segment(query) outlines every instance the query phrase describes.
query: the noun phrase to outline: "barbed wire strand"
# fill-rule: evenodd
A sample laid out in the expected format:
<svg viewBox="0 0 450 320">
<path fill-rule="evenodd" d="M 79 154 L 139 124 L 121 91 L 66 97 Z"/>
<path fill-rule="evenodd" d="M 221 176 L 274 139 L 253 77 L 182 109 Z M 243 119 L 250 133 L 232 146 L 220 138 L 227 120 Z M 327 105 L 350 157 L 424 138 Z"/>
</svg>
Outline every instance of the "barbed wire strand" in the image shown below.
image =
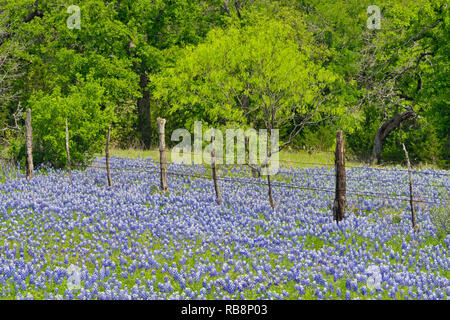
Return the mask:
<svg viewBox="0 0 450 320">
<path fill-rule="evenodd" d="M 392 182 L 391 180 L 387 179 L 382 179 L 376 178 L 366 177 L 365 176 L 364 181 L 374 181 L 379 183 Z M 324 177 L 331 178 L 329 179 L 335 178 L 335 175 L 328 172 L 316 172 L 319 176 Z M 436 187 L 437 182 L 433 184 L 431 183 L 415 182 L 414 185 L 429 187 Z M 347 175 L 346 179 L 349 180 L 361 180 L 361 177 L 357 176 L 353 177 L 350 172 L 349 174 L 347 171 Z M 194 166 L 181 163 L 177 163 L 171 162 L 173 163 L 168 163 L 166 164 L 173 165 L 182 165 L 187 167 L 191 167 L 195 168 L 195 164 Z M 136 167 L 127 167 L 133 169 L 138 169 L 142 170 L 146 168 Z M 449 186 L 443 185 L 438 185 L 438 187 L 441 187 L 450 188 L 450 184 Z M 407 176 L 405 176 L 406 180 Z M 199 168 L 201 168 L 200 165 Z"/>
<path fill-rule="evenodd" d="M 365 170 L 391 171 L 396 168 L 396 171 L 404 172 L 408 172 L 408 169 L 399 168 L 395 167 L 389 168 L 381 168 L 370 166 L 366 166 L 362 165 L 358 166 L 351 166 L 347 165 L 344 167 L 348 169 Z M 275 160 L 270 160 L 274 162 L 303 164 L 304 165 L 327 166 L 334 166 L 334 163 L 330 163 L 308 162 L 291 160 L 281 159 Z M 450 173 L 442 172 L 433 172 L 419 171 L 416 169 L 411 172 L 414 174 L 437 175 L 438 176 L 450 176 Z M 190 166 L 191 164 L 180 163 L 175 163 L 181 165 Z M 190 155 L 202 155 L 204 154 L 192 153 Z M 216 154 L 216 159 L 225 159 L 222 157 L 218 158 Z M 105 161 L 104 157 L 97 159 Z M 241 165 L 249 165 L 245 163 Z M 304 169 L 310 169 L 309 167 Z M 171 162 L 172 164 L 176 162 Z M 154 161 L 156 160 L 151 159 Z"/>
<path fill-rule="evenodd" d="M 346 194 L 361 197 L 374 197 L 387 200 L 410 201 L 410 198 L 402 198 L 398 196 L 380 193 L 371 192 L 367 193 L 361 193 L 351 190 L 347 190 Z M 274 180 L 271 184 L 276 187 L 289 188 L 312 191 L 317 191 L 331 193 L 335 193 L 335 190 L 302 186 L 298 185 L 275 182 Z M 268 183 L 260 181 L 250 180 L 252 181 L 247 181 L 240 179 L 228 177 L 218 177 L 219 181 L 235 182 L 243 184 L 259 185 L 268 186 Z M 185 172 L 167 170 L 167 174 L 170 175 L 199 178 L 211 180 L 212 176 L 204 174 L 189 174 Z M 450 201 L 450 198 L 420 198 L 423 200 L 412 200 L 416 203 L 441 204 Z M 157 166 L 152 170 L 148 170 L 141 168 L 133 168 L 139 170 L 131 170 L 123 168 L 111 168 L 111 170 L 144 172 L 153 173 L 159 173 Z M 101 169 L 105 169 L 105 167 L 99 166 L 90 166 L 87 168 Z M 430 200 L 443 200 L 445 201 L 434 202 Z"/>
</svg>

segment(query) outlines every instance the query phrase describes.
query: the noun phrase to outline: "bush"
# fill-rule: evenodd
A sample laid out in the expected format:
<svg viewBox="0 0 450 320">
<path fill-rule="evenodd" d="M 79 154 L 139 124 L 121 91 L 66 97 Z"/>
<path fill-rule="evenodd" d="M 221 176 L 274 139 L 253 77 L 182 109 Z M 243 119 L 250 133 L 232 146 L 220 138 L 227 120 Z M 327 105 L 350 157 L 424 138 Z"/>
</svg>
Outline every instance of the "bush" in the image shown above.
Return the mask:
<svg viewBox="0 0 450 320">
<path fill-rule="evenodd" d="M 65 145 L 65 119 L 68 118 L 70 139 L 69 145 L 72 162 L 76 165 L 84 165 L 93 158 L 94 153 L 101 151 L 105 141 L 105 135 L 107 127 L 112 121 L 112 108 L 104 105 L 103 96 L 104 90 L 99 84 L 88 82 L 73 88 L 68 96 L 63 97 L 58 87 L 50 96 L 39 92 L 31 98 L 29 102 L 32 113 L 33 139 L 34 144 L 33 155 L 35 165 L 48 164 L 58 168 L 65 167 L 67 159 Z M 23 144 L 18 153 L 19 158 L 24 158 Z"/>
<path fill-rule="evenodd" d="M 361 111 L 356 117 L 356 120 L 353 125 L 351 132 L 346 132 L 346 147 L 349 155 L 351 155 L 358 160 L 368 162 L 370 159 L 372 152 L 374 138 L 380 121 L 377 109 L 373 106 L 368 106 Z"/>
<path fill-rule="evenodd" d="M 23 136 L 20 136 L 13 138 L 9 141 L 9 145 L 7 150 L 6 153 L 6 158 L 10 160 L 11 162 L 15 164 L 19 164 L 21 168 L 25 168 L 25 156 L 26 158 L 25 149 L 25 137 Z"/>
<path fill-rule="evenodd" d="M 448 235 L 450 235 L 450 207 L 446 206 L 444 207 L 438 207 L 431 209 L 430 213 L 432 222 L 436 228 L 438 236 L 439 237 L 444 238 Z"/>
<path fill-rule="evenodd" d="M 402 123 L 400 127 L 391 132 L 387 137 L 383 145 L 382 160 L 387 163 L 394 163 L 405 164 L 405 155 L 401 144 L 404 143 L 408 151 L 410 160 L 413 164 L 430 163 L 438 165 L 442 167 L 448 167 L 450 162 L 446 160 L 449 156 L 448 145 L 446 146 L 444 141 L 441 142 L 437 134 L 437 130 L 432 123 L 425 118 L 421 117 Z M 359 160 L 364 161 L 369 161 L 371 157 L 374 138 L 377 131 L 382 122 L 380 114 L 378 110 L 375 106 L 368 106 L 360 112 L 352 130 L 346 130 L 346 140 L 348 151 Z"/>
<path fill-rule="evenodd" d="M 382 155 L 383 161 L 405 163 L 405 155 L 401 144 L 404 143 L 408 151 L 409 157 L 413 164 L 417 164 L 425 162 L 430 163 L 437 163 L 439 155 L 440 149 L 439 141 L 436 135 L 436 131 L 432 124 L 427 121 L 423 118 L 419 118 L 407 122 L 403 124 L 401 130 L 395 130 L 387 138 L 384 146 Z"/>
<path fill-rule="evenodd" d="M 335 146 L 336 128 L 334 125 L 321 125 L 314 128 L 307 128 L 303 129 L 302 135 L 298 136 L 295 142 L 293 143 L 303 149 L 313 151 L 330 151 Z"/>
</svg>

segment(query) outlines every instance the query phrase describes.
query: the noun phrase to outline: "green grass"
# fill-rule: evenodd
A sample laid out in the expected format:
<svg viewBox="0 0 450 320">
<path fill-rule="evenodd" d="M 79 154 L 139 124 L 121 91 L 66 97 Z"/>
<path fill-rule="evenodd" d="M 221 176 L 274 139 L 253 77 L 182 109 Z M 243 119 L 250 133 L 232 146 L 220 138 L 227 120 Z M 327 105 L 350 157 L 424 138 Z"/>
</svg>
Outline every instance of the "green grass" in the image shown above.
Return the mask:
<svg viewBox="0 0 450 320">
<path fill-rule="evenodd" d="M 309 168 L 317 166 L 321 167 L 322 166 L 334 167 L 334 152 L 318 151 L 312 152 L 301 150 L 294 151 L 290 150 L 281 150 L 279 157 L 280 165 L 285 165 L 295 167 Z M 157 149 L 146 150 L 130 148 L 126 149 L 112 148 L 109 155 L 124 158 L 136 159 L 139 158 L 150 158 L 156 161 L 159 161 L 159 150 Z M 434 169 L 440 169 L 438 165 L 427 163 L 422 163 L 420 164 L 416 164 L 413 169 L 418 170 L 431 168 Z M 399 164 L 383 164 L 381 165 L 370 165 L 374 168 L 398 168 L 407 169 L 407 167 Z M 367 165 L 367 163 L 362 162 L 352 159 L 346 159 L 346 166 L 356 166 Z M 167 149 L 167 161 L 171 163 L 171 150 Z M 99 157 L 104 156 L 104 152 L 95 155 Z M 194 155 L 192 153 L 192 161 Z"/>
<path fill-rule="evenodd" d="M 334 166 L 334 154 L 329 152 L 318 152 L 310 153 L 306 151 L 286 151 L 284 150 L 280 152 L 279 161 L 280 159 L 280 165 L 287 165 L 297 167 L 303 167 L 326 166 L 324 165 Z M 159 150 L 157 149 L 148 150 L 130 149 L 122 149 L 114 148 L 110 151 L 110 155 L 118 157 L 135 159 L 140 158 L 150 158 L 154 160 L 159 160 Z M 167 156 L 168 162 L 171 162 L 171 150 L 167 150 Z M 348 165 L 359 165 L 355 162 L 347 162 Z M 104 156 L 104 152 L 100 154 L 96 156 Z"/>
<path fill-rule="evenodd" d="M 111 150 L 110 151 L 110 156 L 114 156 L 124 158 L 129 158 L 133 159 L 142 158 L 146 158 L 159 159 L 159 150 L 157 149 L 148 150 L 130 149 L 119 149 L 115 148 Z M 169 151 L 167 155 L 168 157 L 168 161 L 170 161 L 170 153 Z M 100 154 L 98 155 L 100 156 L 104 156 L 104 153 Z"/>
</svg>

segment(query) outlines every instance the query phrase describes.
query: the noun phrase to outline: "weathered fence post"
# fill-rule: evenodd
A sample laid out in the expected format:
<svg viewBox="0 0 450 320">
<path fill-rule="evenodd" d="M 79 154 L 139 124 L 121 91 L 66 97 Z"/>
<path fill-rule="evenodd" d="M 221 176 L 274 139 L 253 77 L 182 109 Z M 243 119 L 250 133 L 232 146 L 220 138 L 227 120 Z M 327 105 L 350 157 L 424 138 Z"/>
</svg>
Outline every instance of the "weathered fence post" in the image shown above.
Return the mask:
<svg viewBox="0 0 450 320">
<path fill-rule="evenodd" d="M 218 204 L 221 205 L 222 203 L 222 198 L 220 188 L 218 182 L 218 178 L 216 168 L 215 148 L 214 143 L 215 138 L 214 135 L 214 130 L 211 130 L 211 164 L 213 181 Z"/>
<path fill-rule="evenodd" d="M 267 157 L 264 161 L 261 167 L 261 170 L 264 170 L 265 167 L 267 171 L 266 173 L 267 175 L 268 188 L 269 202 L 271 206 L 272 209 L 275 209 L 275 205 L 273 199 L 273 195 L 271 181 L 270 172 L 269 167 L 270 159 L 272 152 L 268 150 L 271 150 L 269 135 L 268 133 L 267 138 L 267 153 L 268 151 Z M 270 158 L 269 156 L 270 153 Z"/>
<path fill-rule="evenodd" d="M 342 220 L 345 216 L 346 202 L 346 183 L 345 160 L 345 144 L 343 132 L 342 130 L 338 130 L 337 133 L 336 146 L 335 155 L 336 189 L 335 198 L 333 206 L 333 215 L 334 219 L 338 222 Z"/>
<path fill-rule="evenodd" d="M 34 168 L 33 161 L 32 148 L 33 142 L 31 118 L 31 110 L 28 108 L 26 111 L 26 156 L 27 154 L 26 163 L 26 168 L 28 180 L 33 178 L 33 174 Z"/>
<path fill-rule="evenodd" d="M 270 176 L 270 172 L 267 172 L 268 189 L 269 197 L 269 202 L 273 210 L 275 207 L 273 199 L 272 189 Z"/>
<path fill-rule="evenodd" d="M 409 182 L 410 200 L 411 211 L 412 217 L 411 215 L 412 225 L 414 230 L 417 230 L 416 223 L 416 219 L 414 203 L 413 196 L 413 186 L 412 177 L 411 166 L 408 153 L 404 144 L 402 142 L 403 149 L 406 157 L 408 169 L 409 178 Z"/>
<path fill-rule="evenodd" d="M 111 187 L 112 187 L 112 183 L 110 165 L 110 156 L 109 152 L 110 136 L 111 126 L 109 126 L 108 129 L 106 143 L 105 152 L 106 166 L 107 174 L 108 186 Z"/>
<path fill-rule="evenodd" d="M 260 175 L 259 171 L 254 167 L 254 162 L 252 153 L 249 147 L 249 138 L 246 134 L 245 137 L 245 148 L 247 151 L 248 155 L 247 162 L 251 169 L 253 179 L 254 178 L 258 178 Z"/>
<path fill-rule="evenodd" d="M 157 118 L 158 127 L 159 135 L 159 140 L 160 162 L 160 186 L 162 191 L 167 191 L 168 188 L 167 183 L 167 177 L 166 166 L 167 162 L 165 146 L 165 126 L 166 120 L 162 118 Z"/>
<path fill-rule="evenodd" d="M 65 121 L 66 127 L 66 144 L 67 162 L 67 169 L 70 182 L 72 185 L 72 179 L 71 164 L 70 155 L 69 140 L 69 136 L 68 121 L 66 117 Z"/>
</svg>

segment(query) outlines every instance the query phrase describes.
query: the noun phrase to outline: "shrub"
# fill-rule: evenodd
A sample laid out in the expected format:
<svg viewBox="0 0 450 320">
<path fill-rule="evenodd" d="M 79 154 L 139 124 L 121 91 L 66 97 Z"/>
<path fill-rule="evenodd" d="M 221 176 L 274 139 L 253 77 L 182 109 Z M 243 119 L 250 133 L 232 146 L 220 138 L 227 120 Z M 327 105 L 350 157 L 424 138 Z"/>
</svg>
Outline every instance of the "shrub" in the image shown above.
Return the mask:
<svg viewBox="0 0 450 320">
<path fill-rule="evenodd" d="M 67 159 L 65 145 L 65 119 L 68 118 L 70 139 L 69 143 L 72 163 L 79 165 L 84 165 L 93 158 L 93 155 L 101 150 L 105 140 L 105 134 L 108 124 L 112 122 L 112 108 L 105 105 L 103 97 L 104 89 L 98 84 L 91 82 L 87 82 L 73 88 L 68 96 L 63 96 L 57 87 L 50 96 L 39 92 L 31 98 L 29 102 L 32 112 L 33 140 L 34 144 L 33 153 L 35 165 L 43 164 L 49 164 L 57 168 L 64 167 Z M 19 152 L 20 159 L 24 157 L 23 146 Z"/>
<path fill-rule="evenodd" d="M 405 155 L 402 146 L 402 142 L 404 143 L 408 151 L 410 159 L 413 164 L 417 164 L 425 162 L 430 163 L 436 163 L 439 156 L 440 148 L 439 141 L 436 135 L 435 129 L 425 118 L 419 118 L 407 122 L 403 124 L 401 130 L 396 130 L 391 133 L 386 140 L 382 155 L 384 161 L 405 163 Z"/>
<path fill-rule="evenodd" d="M 444 207 L 438 207 L 431 209 L 430 213 L 432 222 L 436 228 L 437 230 L 438 237 L 440 237 L 444 238 L 448 235 L 450 234 L 450 207 L 446 206 Z"/>
<path fill-rule="evenodd" d="M 356 119 L 351 129 L 346 131 L 346 147 L 348 154 L 361 161 L 369 161 L 371 156 L 375 134 L 378 128 L 379 118 L 378 112 L 376 108 L 372 106 L 369 106 L 354 116 Z"/>
<path fill-rule="evenodd" d="M 336 130 L 335 125 L 329 124 L 325 124 L 314 127 L 308 128 L 303 129 L 302 135 L 299 135 L 295 141 L 294 144 L 304 149 L 312 151 L 328 151 L 332 150 L 335 144 Z"/>
</svg>

